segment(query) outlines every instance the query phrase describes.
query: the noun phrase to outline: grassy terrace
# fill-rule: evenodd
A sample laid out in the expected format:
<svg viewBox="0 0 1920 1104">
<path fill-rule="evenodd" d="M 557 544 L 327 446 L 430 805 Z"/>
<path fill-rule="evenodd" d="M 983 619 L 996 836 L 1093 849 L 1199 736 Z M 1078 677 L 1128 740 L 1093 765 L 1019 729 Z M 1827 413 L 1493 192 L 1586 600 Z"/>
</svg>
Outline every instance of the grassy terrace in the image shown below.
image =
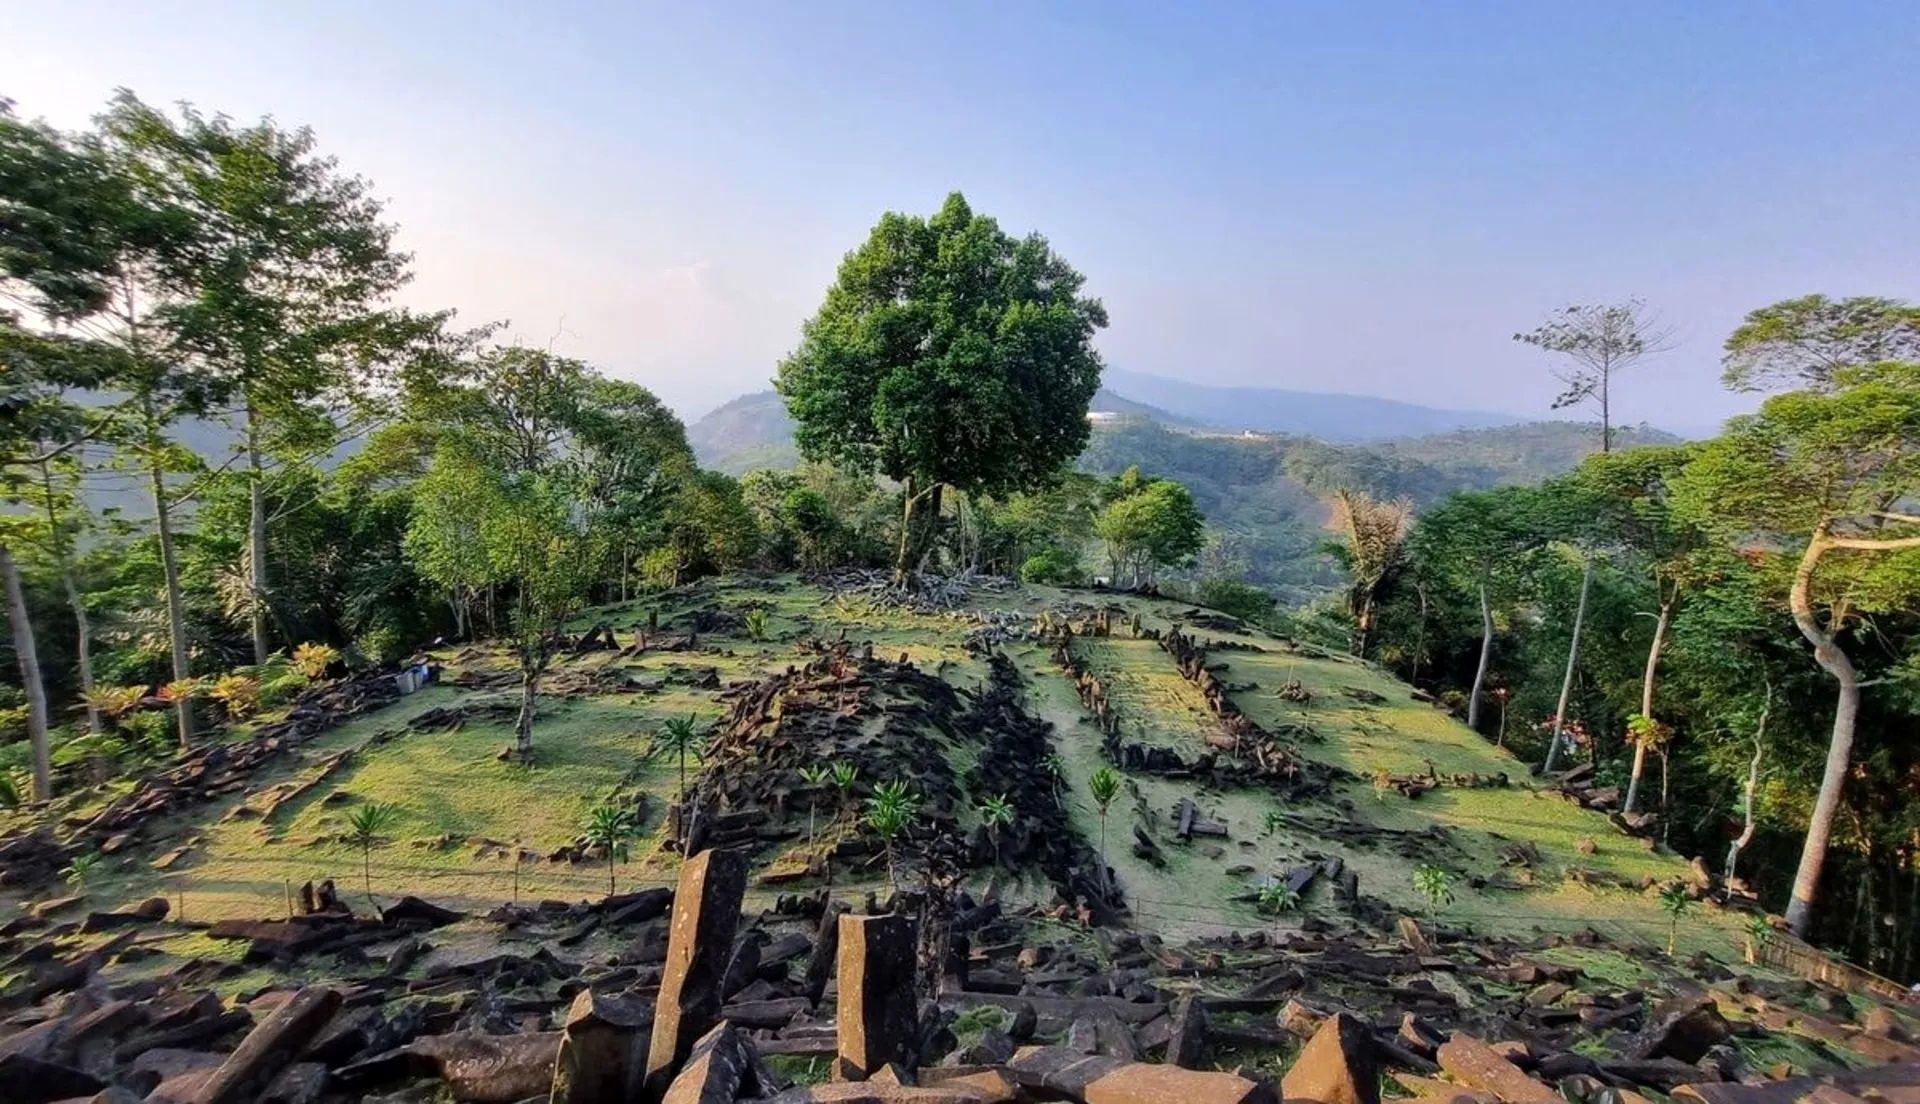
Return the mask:
<svg viewBox="0 0 1920 1104">
<path fill-rule="evenodd" d="M 650 812 L 620 885 L 670 878 L 676 859 L 660 850 L 663 812 L 678 784 L 673 762 L 643 758 L 651 736 L 669 716 L 719 717 L 725 706 L 719 691 L 693 685 L 711 667 L 723 685 L 804 662 L 795 644 L 804 636 L 872 640 L 879 655 L 906 655 L 964 689 L 979 685 L 986 667 L 961 647 L 970 618 L 886 610 L 785 580 L 743 580 L 592 611 L 574 627 L 610 622 L 626 643 L 656 607 L 665 631 L 696 606 L 768 610 L 767 639 L 751 641 L 740 627 L 703 635 L 699 653 L 591 654 L 558 662 L 553 682 L 576 693 L 543 698 L 535 740 L 540 762 L 531 769 L 499 763 L 494 755 L 510 742 L 512 689 L 432 688 L 317 739 L 257 780 L 255 790 L 314 775 L 331 755 L 357 748 L 354 760 L 269 821 L 224 818 L 244 795 L 199 807 L 192 822 L 164 826 L 169 844 L 106 860 L 89 889 L 93 901 L 111 903 L 159 893 L 184 898 L 188 917 L 280 915 L 288 886 L 328 876 L 353 900 L 362 893 L 361 853 L 343 840 L 349 810 L 363 802 L 393 802 L 402 818 L 371 856 L 372 890 L 383 899 L 410 892 L 470 909 L 500 903 L 518 891 L 522 897 L 576 899 L 605 892 L 605 866 L 513 861 L 519 847 L 543 856 L 574 838 L 588 809 L 618 794 L 646 793 Z M 1265 726 L 1304 722 L 1319 735 L 1302 752 L 1354 775 L 1330 799 L 1286 806 L 1266 791 L 1207 792 L 1185 781 L 1136 776 L 1110 813 L 1108 853 L 1143 925 L 1179 936 L 1271 925 L 1235 896 L 1304 859 L 1338 855 L 1359 872 L 1361 890 L 1406 911 L 1426 911 L 1409 878 L 1416 864 L 1433 861 L 1460 873 L 1459 896 L 1441 919 L 1486 930 L 1574 929 L 1591 923 L 1610 935 L 1663 943 L 1668 920 L 1648 893 L 1581 884 L 1583 870 L 1600 883 L 1678 877 L 1684 863 L 1617 834 L 1601 816 L 1534 789 L 1523 765 L 1363 664 L 1291 652 L 1278 640 L 1201 632 L 1201 639 L 1238 639 L 1266 650 L 1215 653 L 1241 707 Z M 1126 638 L 1122 635 L 1078 644 L 1111 688 L 1124 721 L 1144 737 L 1194 755 L 1210 722 L 1201 699 L 1155 643 Z M 1028 707 L 1054 723 L 1075 828 L 1092 842 L 1101 829 L 1085 783 L 1104 762 L 1097 734 L 1067 682 L 1035 642 L 1007 648 L 1028 681 Z M 1500 789 L 1440 789 L 1415 800 L 1373 789 L 1372 772 L 1421 773 L 1430 765 L 1441 773 L 1508 774 L 1514 784 Z M 1681 942 L 1732 957 L 1736 927 L 1731 919 L 1697 908 L 1683 918 Z M 1183 795 L 1229 826 L 1231 837 L 1179 843 L 1171 831 L 1172 810 Z M 1029 588 L 982 598 L 983 607 L 1030 615 L 1049 605 L 1095 597 Z M 444 652 L 450 675 L 510 671 L 504 652 L 475 647 Z M 435 707 L 477 708 L 502 706 L 446 731 L 415 731 L 406 722 Z M 1139 808 L 1168 856 L 1165 869 L 1154 869 L 1130 854 Z M 1166 628 L 1182 606 L 1127 598 L 1149 625 Z M 1538 848 L 1541 860 L 1528 868 L 1502 866 L 1503 850 L 1523 840 Z M 639 685 L 635 692 L 578 692 L 590 675 Z M 1313 693 L 1306 704 L 1282 702 L 1273 691 L 1294 677 Z M 182 843 L 191 849 L 170 873 L 152 869 L 154 856 Z M 1446 838 L 1403 848 L 1394 833 L 1416 833 L 1445 826 Z M 1341 825 L 1376 830 L 1372 847 L 1333 838 Z M 1331 909 L 1324 888 L 1313 889 L 1306 910 Z M 1469 890 L 1471 874 L 1514 888 Z M 1277 809 L 1286 822 L 1270 830 L 1266 818 Z"/>
</svg>

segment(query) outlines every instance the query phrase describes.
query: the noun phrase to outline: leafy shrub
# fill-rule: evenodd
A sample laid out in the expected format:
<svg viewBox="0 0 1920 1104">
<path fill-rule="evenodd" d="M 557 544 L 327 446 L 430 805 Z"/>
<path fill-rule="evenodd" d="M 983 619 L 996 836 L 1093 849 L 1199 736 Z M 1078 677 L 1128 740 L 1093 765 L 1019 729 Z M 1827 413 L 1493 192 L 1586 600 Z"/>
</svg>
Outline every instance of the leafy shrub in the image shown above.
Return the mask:
<svg viewBox="0 0 1920 1104">
<path fill-rule="evenodd" d="M 392 663 L 404 657 L 409 651 L 406 635 L 399 627 L 388 624 L 377 624 L 364 631 L 354 642 L 354 647 L 369 660 L 377 664 Z"/>
<path fill-rule="evenodd" d="M 1214 577 L 1202 581 L 1197 592 L 1198 603 L 1244 621 L 1260 622 L 1272 613 L 1276 605 L 1276 598 L 1263 588 L 1237 580 Z"/>
<path fill-rule="evenodd" d="M 1020 578 L 1027 583 L 1046 585 L 1078 585 L 1086 580 L 1077 556 L 1066 550 L 1056 547 L 1049 547 L 1029 558 L 1021 565 Z"/>
<path fill-rule="evenodd" d="M 340 653 L 338 649 L 323 643 L 309 642 L 298 645 L 292 652 L 292 663 L 308 680 L 318 680 L 324 678 L 329 667 L 340 660 Z"/>
<path fill-rule="evenodd" d="M 230 719 L 240 720 L 255 714 L 261 703 L 261 683 L 259 679 L 235 672 L 217 678 L 208 691 L 208 695 L 223 705 Z"/>
<path fill-rule="evenodd" d="M 138 709 L 147 695 L 144 686 L 128 685 L 121 686 L 96 684 L 93 690 L 84 696 L 86 703 L 108 719 L 119 722 Z"/>
<path fill-rule="evenodd" d="M 55 766 L 83 768 L 90 781 L 103 782 L 117 774 L 126 760 L 134 756 L 134 748 L 122 737 L 113 733 L 89 733 L 76 736 L 57 745 L 52 751 L 51 760 Z"/>
<path fill-rule="evenodd" d="M 171 751 L 176 741 L 173 716 L 170 711 L 148 710 L 135 713 L 122 724 L 128 740 L 149 755 L 164 755 Z"/>
<path fill-rule="evenodd" d="M 1433 864 L 1421 864 L 1412 873 L 1411 879 L 1415 890 L 1428 900 L 1431 907 L 1436 911 L 1452 902 L 1455 896 L 1453 875 L 1445 869 Z"/>
<path fill-rule="evenodd" d="M 748 636 L 752 640 L 757 642 L 766 640 L 768 635 L 768 612 L 762 608 L 753 608 L 746 611 L 744 618 L 744 626 Z"/>
<path fill-rule="evenodd" d="M 262 708 L 274 708 L 289 701 L 310 684 L 311 679 L 296 663 L 283 657 L 273 657 L 269 662 L 254 669 L 254 675 L 259 683 L 258 705 Z"/>
</svg>

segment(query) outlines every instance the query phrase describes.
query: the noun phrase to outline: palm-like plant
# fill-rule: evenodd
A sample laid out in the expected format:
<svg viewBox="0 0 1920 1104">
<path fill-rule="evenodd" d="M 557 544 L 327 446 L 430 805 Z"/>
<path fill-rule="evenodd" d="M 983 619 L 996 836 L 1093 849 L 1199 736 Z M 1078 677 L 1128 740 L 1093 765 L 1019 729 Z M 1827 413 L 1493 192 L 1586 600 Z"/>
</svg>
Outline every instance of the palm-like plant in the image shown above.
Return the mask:
<svg viewBox="0 0 1920 1104">
<path fill-rule="evenodd" d="M 1411 878 L 1414 889 L 1427 899 L 1431 908 L 1436 912 L 1454 901 L 1454 876 L 1444 868 L 1429 863 L 1420 865 L 1412 873 Z"/>
<path fill-rule="evenodd" d="M 1280 916 L 1297 910 L 1301 904 L 1301 894 L 1283 881 L 1274 880 L 1263 885 L 1257 891 L 1257 907 L 1274 918 L 1276 932 Z"/>
<path fill-rule="evenodd" d="M 983 822 L 987 828 L 994 854 L 994 860 L 997 867 L 1000 860 L 1000 834 L 1003 829 L 1011 825 L 1015 818 L 1015 808 L 1006 792 L 1000 794 L 986 797 L 981 803 L 978 810 Z"/>
<path fill-rule="evenodd" d="M 361 805 L 350 812 L 347 819 L 350 841 L 363 851 L 363 883 L 368 900 L 376 904 L 371 890 L 370 863 L 370 848 L 399 820 L 400 810 L 395 804 L 378 802 Z"/>
<path fill-rule="evenodd" d="M 767 611 L 762 608 L 748 609 L 744 616 L 744 625 L 749 639 L 757 642 L 766 640 L 768 635 L 769 619 Z"/>
<path fill-rule="evenodd" d="M 1660 891 L 1658 899 L 1660 906 L 1669 916 L 1670 926 L 1667 953 L 1671 957 L 1676 951 L 1678 926 L 1682 915 L 1693 905 L 1693 899 L 1685 884 L 1677 882 L 1668 885 Z"/>
<path fill-rule="evenodd" d="M 146 689 L 140 686 L 121 686 L 98 685 L 82 695 L 86 705 L 116 723 L 135 710 L 146 697 Z"/>
<path fill-rule="evenodd" d="M 616 863 L 627 858 L 627 844 L 637 833 L 638 827 L 631 812 L 612 805 L 603 805 L 590 810 L 582 835 L 589 844 L 604 848 L 608 859 L 609 879 L 609 898 L 616 892 Z"/>
<path fill-rule="evenodd" d="M 1121 776 L 1111 768 L 1102 766 L 1089 779 L 1089 787 L 1100 821 L 1100 841 L 1099 848 L 1100 870 L 1100 883 L 1103 897 L 1111 898 L 1111 888 L 1107 860 L 1107 828 L 1109 809 L 1121 789 Z"/>
<path fill-rule="evenodd" d="M 208 690 L 209 696 L 222 703 L 231 720 L 242 720 L 256 712 L 260 704 L 261 684 L 257 678 L 235 673 L 229 673 L 218 678 Z"/>
<path fill-rule="evenodd" d="M 79 888 L 84 889 L 88 878 L 100 862 L 101 856 L 96 852 L 85 852 L 74 856 L 61 872 L 67 882 Z"/>
<path fill-rule="evenodd" d="M 683 718 L 672 718 L 664 723 L 654 743 L 654 752 L 675 755 L 678 765 L 678 790 L 677 803 L 680 810 L 682 838 L 690 836 L 687 803 L 687 761 L 690 755 L 698 757 L 701 741 L 697 726 L 697 718 L 690 715 Z"/>
<path fill-rule="evenodd" d="M 1057 794 L 1064 786 L 1066 777 L 1067 765 L 1063 757 L 1057 752 L 1049 751 L 1042 761 L 1041 765 L 1048 777 L 1051 786 Z"/>
<path fill-rule="evenodd" d="M 897 891 L 898 887 L 895 857 L 895 842 L 910 825 L 918 813 L 920 798 L 905 782 L 894 781 L 879 784 L 867 802 L 866 823 L 881 838 L 885 852 L 890 886 Z"/>
<path fill-rule="evenodd" d="M 859 779 L 858 769 L 851 763 L 846 761 L 836 761 L 831 768 L 831 781 L 839 794 L 839 809 L 844 810 L 849 804 L 853 788 Z"/>
</svg>

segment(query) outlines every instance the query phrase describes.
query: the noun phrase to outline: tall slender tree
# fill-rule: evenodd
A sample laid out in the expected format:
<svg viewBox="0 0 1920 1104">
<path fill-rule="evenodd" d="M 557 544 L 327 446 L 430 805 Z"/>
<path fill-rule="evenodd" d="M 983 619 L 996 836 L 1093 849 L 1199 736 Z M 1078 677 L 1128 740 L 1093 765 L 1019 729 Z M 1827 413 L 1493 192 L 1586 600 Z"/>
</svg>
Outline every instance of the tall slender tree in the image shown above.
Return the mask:
<svg viewBox="0 0 1920 1104">
<path fill-rule="evenodd" d="M 1594 407 L 1599 417 L 1600 452 L 1609 453 L 1613 445 L 1612 396 L 1614 377 L 1649 356 L 1672 348 L 1673 334 L 1642 301 L 1632 300 L 1610 305 L 1573 305 L 1562 309 L 1534 330 L 1515 334 L 1513 339 L 1564 358 L 1564 363 L 1553 371 L 1566 388 L 1551 404 L 1555 410 L 1585 405 Z M 1595 567 L 1594 549 L 1582 547 L 1585 563 L 1565 670 L 1548 746 L 1545 770 L 1552 771 L 1562 744 Z"/>
<path fill-rule="evenodd" d="M 309 129 L 283 129 L 269 119 L 244 127 L 183 105 L 175 118 L 122 90 L 101 120 L 102 130 L 153 202 L 171 208 L 192 231 L 162 255 L 154 272 L 171 299 L 163 314 L 175 355 L 191 356 L 228 386 L 239 431 L 238 456 L 249 489 L 250 521 L 244 558 L 250 626 L 256 664 L 269 655 L 272 600 L 266 479 L 276 460 L 297 460 L 327 453 L 344 437 L 357 436 L 353 406 L 375 368 L 412 341 L 429 336 L 438 319 L 412 317 L 386 307 L 387 298 L 408 280 L 408 256 L 391 248 L 392 232 L 365 181 L 341 173 L 332 159 L 318 155 Z"/>
<path fill-rule="evenodd" d="M 1790 929 L 1804 937 L 1812 926 L 1828 846 L 1848 775 L 1862 694 L 1861 678 L 1845 643 L 1859 619 L 1876 611 L 1904 609 L 1920 595 L 1920 517 L 1907 511 L 1920 478 L 1920 363 L 1896 362 L 1837 369 L 1831 390 L 1790 392 L 1767 400 L 1758 414 L 1733 420 L 1724 434 L 1706 445 L 1674 486 L 1678 503 L 1757 555 L 1789 559 L 1786 604 L 1794 624 L 1811 648 L 1817 665 L 1836 683 L 1836 702 L 1822 780 L 1813 806 L 1786 916 Z"/>
</svg>

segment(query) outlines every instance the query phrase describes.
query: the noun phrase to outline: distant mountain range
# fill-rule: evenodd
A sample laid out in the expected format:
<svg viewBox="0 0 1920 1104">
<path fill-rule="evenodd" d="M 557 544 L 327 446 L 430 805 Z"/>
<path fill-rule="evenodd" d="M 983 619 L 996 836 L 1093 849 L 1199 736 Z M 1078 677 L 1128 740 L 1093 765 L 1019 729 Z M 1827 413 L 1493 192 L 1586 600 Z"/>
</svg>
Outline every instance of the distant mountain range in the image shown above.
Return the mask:
<svg viewBox="0 0 1920 1104">
<path fill-rule="evenodd" d="M 1128 397 L 1120 401 L 1156 408 L 1191 426 L 1312 437 L 1335 443 L 1355 443 L 1518 424 L 1526 419 L 1492 412 L 1445 409 L 1368 396 L 1254 387 L 1225 387 L 1181 381 L 1109 367 L 1102 376 L 1105 392 Z"/>
<path fill-rule="evenodd" d="M 1169 428 L 1279 434 L 1312 438 L 1335 443 L 1360 443 L 1521 424 L 1524 419 L 1488 412 L 1443 409 L 1366 396 L 1246 387 L 1218 387 L 1109 368 L 1090 408 L 1093 412 L 1144 419 Z M 792 421 L 777 393 L 767 391 L 741 395 L 688 425 L 689 439 L 703 465 L 737 475 L 754 468 L 791 466 L 799 459 L 792 443 Z"/>
<path fill-rule="evenodd" d="M 1319 547 L 1326 538 L 1327 497 L 1339 487 L 1364 489 L 1383 497 L 1406 497 L 1422 508 L 1456 491 L 1532 482 L 1569 470 L 1598 446 L 1595 427 L 1575 422 L 1527 421 L 1493 413 L 1447 410 L 1381 399 L 1252 388 L 1217 388 L 1110 370 L 1089 409 L 1096 416 L 1092 438 L 1077 467 L 1095 474 L 1116 474 L 1132 464 L 1190 487 L 1228 558 L 1239 560 L 1247 577 L 1298 601 L 1338 583 L 1338 573 Z M 799 459 L 784 401 L 771 390 L 739 397 L 688 425 L 688 437 L 703 465 L 733 474 L 795 465 Z M 1642 427 L 1617 430 L 1620 447 L 1677 440 L 1671 435 Z"/>
</svg>

